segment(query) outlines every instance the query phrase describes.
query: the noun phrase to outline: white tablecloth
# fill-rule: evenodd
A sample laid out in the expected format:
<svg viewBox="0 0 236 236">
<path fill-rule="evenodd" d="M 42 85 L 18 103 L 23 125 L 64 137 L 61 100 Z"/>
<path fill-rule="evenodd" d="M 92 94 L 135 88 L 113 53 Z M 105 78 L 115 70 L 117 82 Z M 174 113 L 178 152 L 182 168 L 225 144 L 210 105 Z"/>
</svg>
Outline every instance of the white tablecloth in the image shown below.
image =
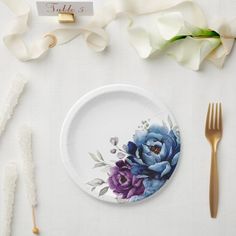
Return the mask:
<svg viewBox="0 0 236 236">
<path fill-rule="evenodd" d="M 125 32 L 124 22 L 116 21 L 107 27 L 111 37 L 109 49 L 104 53 L 98 54 L 88 49 L 83 40 L 79 38 L 64 46 L 58 47 L 40 60 L 26 63 L 19 62 L 10 54 L 1 41 L 0 46 L 0 104 L 4 102 L 4 98 L 7 90 L 15 73 L 21 73 L 30 79 L 27 89 L 23 96 L 14 116 L 0 141 L 0 173 L 1 177 L 4 164 L 11 160 L 20 162 L 20 153 L 16 135 L 17 128 L 23 123 L 27 123 L 31 125 L 34 131 L 34 156 L 37 174 L 37 181 L 39 201 L 37 216 L 42 235 L 49 236 L 92 236 L 97 235 L 110 236 L 122 236 L 163 235 L 172 236 L 180 235 L 203 236 L 236 236 L 236 186 L 234 182 L 236 178 L 236 148 L 234 135 L 236 131 L 236 112 L 235 108 L 236 96 L 236 69 L 235 65 L 236 55 L 234 50 L 227 60 L 224 68 L 220 70 L 209 63 L 204 63 L 200 72 L 194 72 L 180 66 L 171 59 L 165 56 L 161 56 L 156 59 L 141 60 L 129 44 Z M 71 180 L 65 171 L 60 158 L 59 143 L 60 128 L 68 110 L 75 101 L 87 92 L 100 86 L 114 83 L 125 83 L 140 86 L 153 92 L 172 110 L 180 127 L 183 142 L 181 160 L 174 176 L 164 190 L 158 195 L 142 203 L 131 206 L 119 206 L 100 202 L 90 197 L 80 190 Z M 224 135 L 219 148 L 219 157 L 220 197 L 218 219 L 212 220 L 209 214 L 208 193 L 210 162 L 210 147 L 204 136 L 205 115 L 209 101 L 222 101 L 224 111 Z M 31 214 L 24 189 L 22 177 L 20 176 L 17 192 L 12 236 L 26 236 L 31 235 Z M 197 0 L 212 22 L 221 16 L 228 18 L 236 15 L 236 0 Z M 34 39 L 58 25 L 55 18 L 36 17 L 35 1 L 31 1 L 33 12 L 31 26 L 31 32 L 27 35 L 26 40 Z M 2 36 L 12 16 L 6 7 L 1 4 L 0 11 L 0 36 Z M 95 6 L 101 5 L 99 1 Z"/>
</svg>

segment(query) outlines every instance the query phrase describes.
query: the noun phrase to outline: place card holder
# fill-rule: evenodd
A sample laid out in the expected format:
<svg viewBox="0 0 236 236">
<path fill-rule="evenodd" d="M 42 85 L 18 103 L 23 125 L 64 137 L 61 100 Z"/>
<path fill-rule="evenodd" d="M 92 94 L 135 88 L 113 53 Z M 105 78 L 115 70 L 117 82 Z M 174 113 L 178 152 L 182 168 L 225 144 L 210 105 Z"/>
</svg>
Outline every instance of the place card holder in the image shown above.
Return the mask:
<svg viewBox="0 0 236 236">
<path fill-rule="evenodd" d="M 58 15 L 58 21 L 61 23 L 74 23 L 75 21 L 75 15 L 74 13 L 64 12 L 59 12 Z"/>
<path fill-rule="evenodd" d="M 83 2 L 75 0 L 59 1 L 41 0 L 37 0 L 36 3 L 38 14 L 40 16 L 55 16 L 57 17 L 59 22 L 62 23 L 73 23 L 75 22 L 77 17 L 84 16 L 93 16 L 93 3 L 91 0 L 87 1 L 83 1 Z"/>
</svg>

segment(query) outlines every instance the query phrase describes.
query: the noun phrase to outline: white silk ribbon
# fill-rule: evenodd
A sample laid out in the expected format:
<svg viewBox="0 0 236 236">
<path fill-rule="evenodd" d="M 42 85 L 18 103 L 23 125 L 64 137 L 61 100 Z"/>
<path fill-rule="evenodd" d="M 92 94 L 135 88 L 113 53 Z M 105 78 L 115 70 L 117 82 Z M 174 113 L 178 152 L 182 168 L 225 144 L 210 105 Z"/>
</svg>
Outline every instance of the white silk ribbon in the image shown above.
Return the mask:
<svg viewBox="0 0 236 236">
<path fill-rule="evenodd" d="M 215 50 L 210 54 L 209 53 L 208 59 L 213 62 L 216 66 L 221 67 L 223 67 L 226 57 L 229 55 L 233 48 L 234 43 L 236 38 L 236 19 L 234 19 L 229 22 L 223 21 L 225 20 L 220 20 L 210 27 L 220 34 L 221 38 L 221 45 Z"/>
<path fill-rule="evenodd" d="M 27 61 L 36 59 L 48 51 L 51 46 L 65 44 L 82 34 L 88 46 L 97 52 L 101 52 L 108 46 L 109 38 L 104 28 L 112 21 L 124 15 L 129 21 L 127 29 L 130 42 L 136 50 L 141 58 L 147 58 L 161 51 L 166 53 L 174 58 L 180 63 L 194 70 L 198 70 L 201 63 L 206 58 L 212 61 L 218 66 L 222 66 L 226 57 L 230 52 L 233 46 L 236 33 L 236 27 L 232 28 L 229 24 L 219 24 L 213 28 L 221 35 L 221 38 L 198 38 L 186 37 L 171 43 L 171 39 L 176 36 L 187 35 L 191 35 L 202 29 L 207 29 L 207 23 L 204 14 L 198 5 L 191 1 L 181 0 L 117 0 L 109 1 L 101 10 L 97 11 L 91 22 L 83 27 L 77 28 L 60 28 L 47 33 L 38 40 L 28 45 L 23 39 L 23 36 L 29 28 L 27 27 L 30 11 L 28 4 L 23 0 L 0 0 L 7 5 L 16 16 L 13 22 L 3 40 L 8 49 L 21 61 Z"/>
</svg>

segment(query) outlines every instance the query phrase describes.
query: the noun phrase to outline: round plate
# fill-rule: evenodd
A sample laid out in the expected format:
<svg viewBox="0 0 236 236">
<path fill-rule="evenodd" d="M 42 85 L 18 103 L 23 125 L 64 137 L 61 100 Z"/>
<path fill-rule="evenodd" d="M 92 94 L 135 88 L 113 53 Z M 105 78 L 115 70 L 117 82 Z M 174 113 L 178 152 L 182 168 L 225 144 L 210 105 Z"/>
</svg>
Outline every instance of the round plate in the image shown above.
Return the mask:
<svg viewBox="0 0 236 236">
<path fill-rule="evenodd" d="M 87 94 L 77 101 L 70 110 L 63 124 L 60 143 L 63 162 L 67 171 L 74 182 L 89 194 L 99 199 L 111 202 L 119 203 L 134 202 L 142 200 L 150 196 L 159 190 L 168 180 L 174 171 L 177 164 L 180 152 L 180 137 L 178 127 L 173 117 L 170 113 L 157 98 L 151 95 L 145 90 L 129 85 L 110 85 L 95 90 Z"/>
</svg>

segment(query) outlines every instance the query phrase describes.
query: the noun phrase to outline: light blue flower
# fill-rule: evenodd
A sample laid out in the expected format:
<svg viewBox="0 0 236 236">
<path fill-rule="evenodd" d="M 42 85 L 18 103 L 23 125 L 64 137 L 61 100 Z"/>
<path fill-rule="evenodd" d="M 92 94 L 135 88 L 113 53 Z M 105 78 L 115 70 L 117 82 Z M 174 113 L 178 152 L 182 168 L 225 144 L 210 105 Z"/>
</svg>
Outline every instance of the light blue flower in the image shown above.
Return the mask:
<svg viewBox="0 0 236 236">
<path fill-rule="evenodd" d="M 176 131 L 176 127 L 174 130 L 166 126 L 153 125 L 152 124 L 148 130 L 141 130 L 136 131 L 133 138 L 135 142 L 129 142 L 127 146 L 128 148 L 128 153 L 131 155 L 127 157 L 129 162 L 132 166 L 132 174 L 140 176 L 146 176 L 152 179 L 167 179 L 170 177 L 174 170 L 179 158 L 180 148 L 180 143 L 179 132 Z"/>
</svg>

